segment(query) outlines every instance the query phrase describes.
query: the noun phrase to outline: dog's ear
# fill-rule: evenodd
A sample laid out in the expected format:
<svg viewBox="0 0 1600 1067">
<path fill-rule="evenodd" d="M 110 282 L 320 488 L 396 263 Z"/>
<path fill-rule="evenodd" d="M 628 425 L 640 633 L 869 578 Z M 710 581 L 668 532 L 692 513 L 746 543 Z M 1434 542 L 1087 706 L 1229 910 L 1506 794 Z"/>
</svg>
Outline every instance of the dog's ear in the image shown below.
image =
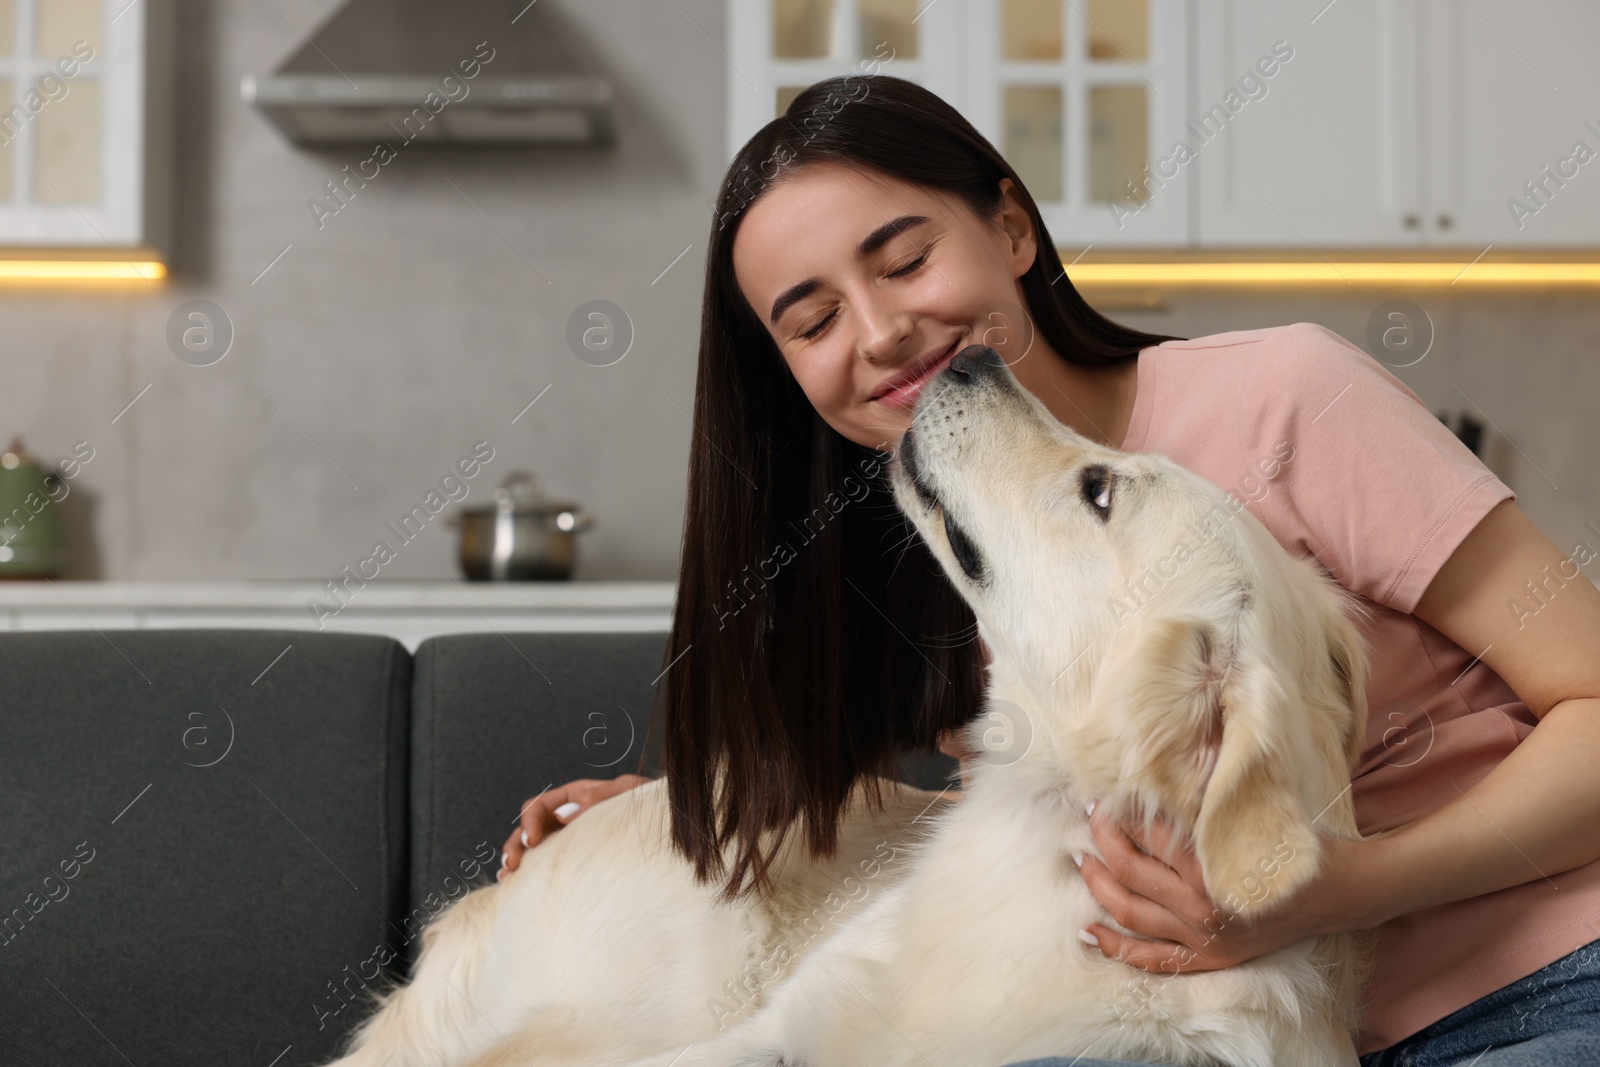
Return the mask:
<svg viewBox="0 0 1600 1067">
<path fill-rule="evenodd" d="M 1213 770 L 1204 790 L 1195 829 L 1195 850 L 1211 900 L 1235 913 L 1255 912 L 1293 894 L 1319 869 L 1322 846 L 1300 786 L 1321 775 L 1306 761 L 1313 759 L 1317 741 L 1308 735 L 1306 709 L 1293 703 L 1303 698 L 1282 669 L 1242 649 L 1230 665 L 1220 698 L 1221 738 Z"/>
<path fill-rule="evenodd" d="M 1187 829 L 1198 816 L 1200 797 L 1221 740 L 1219 703 L 1224 670 L 1221 646 L 1213 626 L 1201 618 L 1167 616 L 1136 617 L 1126 624 L 1134 628 L 1118 636 L 1098 669 L 1087 711 L 1069 736 L 1070 757 L 1081 792 L 1102 798 L 1106 810 L 1120 817 L 1149 815 L 1159 809 Z M 1137 797 L 1145 811 L 1138 813 L 1130 802 Z"/>
</svg>

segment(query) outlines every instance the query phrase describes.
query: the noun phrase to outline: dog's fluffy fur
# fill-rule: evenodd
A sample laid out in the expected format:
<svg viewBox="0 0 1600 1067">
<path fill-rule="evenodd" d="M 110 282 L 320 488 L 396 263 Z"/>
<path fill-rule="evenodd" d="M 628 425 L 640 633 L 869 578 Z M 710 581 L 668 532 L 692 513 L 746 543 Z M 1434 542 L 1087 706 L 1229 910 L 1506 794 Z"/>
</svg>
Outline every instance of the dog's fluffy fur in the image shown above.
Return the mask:
<svg viewBox="0 0 1600 1067">
<path fill-rule="evenodd" d="M 655 781 L 600 804 L 524 857 L 519 871 L 464 898 L 427 930 L 415 974 L 359 1031 L 343 1067 L 417 1064 L 682 1067 L 985 1067 L 1051 1055 L 1245 1067 L 1353 1066 L 1358 997 L 1370 963 L 1370 935 L 1319 935 L 1231 968 L 1160 975 L 1107 958 L 1076 935 L 1090 921 L 1125 930 L 1092 896 L 1067 854 L 1096 852 L 1083 804 L 1134 825 L 1162 816 L 1193 847 L 1216 910 L 1210 931 L 1274 908 L 1317 874 L 1323 856 L 1319 836 L 1358 837 L 1348 785 L 1364 734 L 1367 661 L 1351 598 L 1310 562 L 1291 557 L 1235 499 L 1160 454 L 1127 454 L 1092 443 L 1056 421 L 990 350 L 972 348 L 928 384 L 890 472 L 897 500 L 973 609 L 990 650 L 988 709 L 965 730 L 976 761 L 961 799 L 886 782 L 881 812 L 853 792 L 835 858 L 810 861 L 790 835 L 772 899 L 720 905 L 668 845 L 664 783 Z"/>
</svg>

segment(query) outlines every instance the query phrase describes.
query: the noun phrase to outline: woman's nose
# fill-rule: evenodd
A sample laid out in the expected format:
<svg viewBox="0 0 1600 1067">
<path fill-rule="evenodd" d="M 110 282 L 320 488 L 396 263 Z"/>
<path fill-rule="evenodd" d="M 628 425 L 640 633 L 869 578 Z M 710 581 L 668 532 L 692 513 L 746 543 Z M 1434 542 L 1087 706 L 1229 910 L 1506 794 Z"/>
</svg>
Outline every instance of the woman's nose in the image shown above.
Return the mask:
<svg viewBox="0 0 1600 1067">
<path fill-rule="evenodd" d="M 911 332 L 911 316 L 901 314 L 880 302 L 869 300 L 858 305 L 858 329 L 857 348 L 861 357 L 880 362 L 893 359 L 896 352 Z"/>
</svg>

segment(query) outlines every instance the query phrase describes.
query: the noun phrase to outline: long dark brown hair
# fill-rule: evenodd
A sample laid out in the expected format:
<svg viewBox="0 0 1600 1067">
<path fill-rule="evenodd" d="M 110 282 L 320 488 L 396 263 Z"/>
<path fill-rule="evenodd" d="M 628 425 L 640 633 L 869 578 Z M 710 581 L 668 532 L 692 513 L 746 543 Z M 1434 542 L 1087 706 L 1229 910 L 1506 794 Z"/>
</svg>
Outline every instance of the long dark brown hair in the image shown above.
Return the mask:
<svg viewBox="0 0 1600 1067">
<path fill-rule="evenodd" d="M 860 775 L 891 777 L 898 754 L 935 748 L 938 734 L 977 715 L 983 690 L 974 616 L 894 504 L 885 476 L 891 453 L 856 445 L 822 420 L 795 381 L 773 339 L 737 287 L 731 250 L 742 216 L 767 188 L 813 162 L 832 161 L 864 167 L 958 196 L 979 219 L 994 220 L 1002 204 L 1001 178 L 1012 179 L 1033 223 L 1039 251 L 1021 283 L 1036 329 L 1063 358 L 1082 365 L 1112 365 L 1170 338 L 1124 327 L 1096 313 L 1072 286 L 1032 197 L 1000 154 L 962 115 L 935 94 L 904 79 L 876 74 L 825 79 L 807 88 L 744 145 L 727 171 L 715 203 L 707 259 L 680 573 L 657 699 L 674 847 L 694 865 L 696 880 L 725 876 L 722 900 L 770 888 L 770 864 L 797 818 L 811 856 L 833 855 L 842 805 Z M 872 781 L 868 801 L 882 803 Z"/>
</svg>

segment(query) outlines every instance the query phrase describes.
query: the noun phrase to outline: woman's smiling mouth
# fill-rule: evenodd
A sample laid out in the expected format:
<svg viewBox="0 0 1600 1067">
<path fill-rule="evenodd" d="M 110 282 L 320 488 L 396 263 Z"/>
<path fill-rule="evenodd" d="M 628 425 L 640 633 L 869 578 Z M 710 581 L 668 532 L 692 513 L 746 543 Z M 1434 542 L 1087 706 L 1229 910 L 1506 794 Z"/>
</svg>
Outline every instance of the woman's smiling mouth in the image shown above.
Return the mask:
<svg viewBox="0 0 1600 1067">
<path fill-rule="evenodd" d="M 954 341 L 933 361 L 927 365 L 923 371 L 910 381 L 891 386 L 871 399 L 894 408 L 909 409 L 914 407 L 918 396 L 926 383 L 942 370 L 957 351 L 960 339 Z"/>
</svg>

